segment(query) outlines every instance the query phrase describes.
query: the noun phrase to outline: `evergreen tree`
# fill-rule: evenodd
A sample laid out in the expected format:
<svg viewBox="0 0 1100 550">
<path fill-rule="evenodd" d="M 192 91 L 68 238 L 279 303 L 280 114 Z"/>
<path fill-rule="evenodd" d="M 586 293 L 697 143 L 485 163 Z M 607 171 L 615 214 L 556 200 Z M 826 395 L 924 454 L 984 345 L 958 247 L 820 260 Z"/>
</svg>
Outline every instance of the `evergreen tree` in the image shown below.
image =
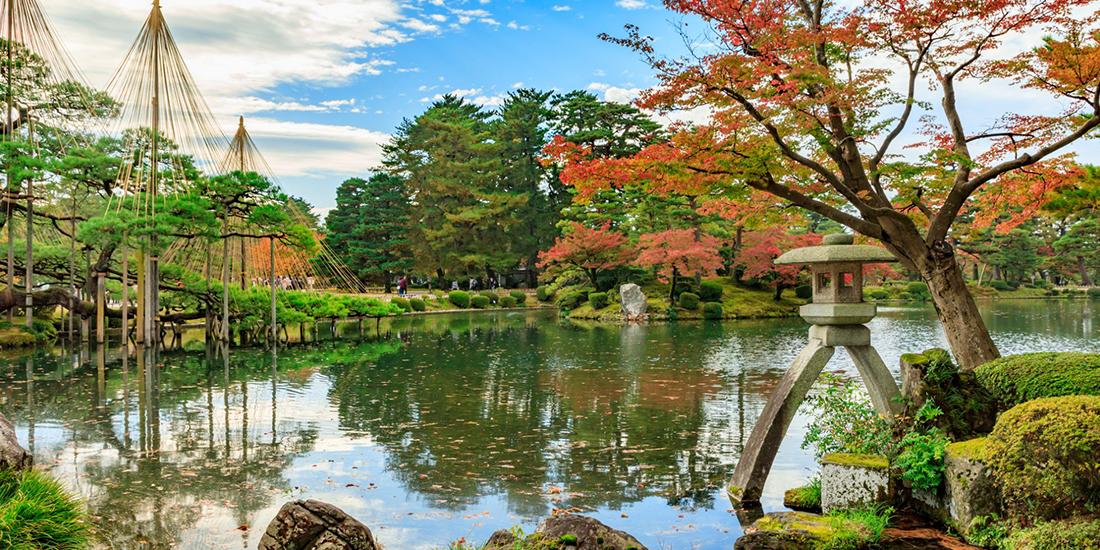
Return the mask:
<svg viewBox="0 0 1100 550">
<path fill-rule="evenodd" d="M 1068 256 L 1074 260 L 1084 286 L 1093 286 L 1094 281 L 1090 274 L 1090 270 L 1100 266 L 1100 217 L 1088 216 L 1078 221 L 1058 240 L 1054 243 L 1054 247 L 1057 252 Z"/>
<path fill-rule="evenodd" d="M 383 285 L 389 293 L 394 274 L 404 272 L 413 266 L 409 248 L 409 201 L 404 182 L 399 178 L 385 174 L 377 174 L 369 180 L 354 178 L 345 181 L 337 191 L 337 207 L 329 213 L 326 219 L 329 246 L 363 281 Z"/>
</svg>

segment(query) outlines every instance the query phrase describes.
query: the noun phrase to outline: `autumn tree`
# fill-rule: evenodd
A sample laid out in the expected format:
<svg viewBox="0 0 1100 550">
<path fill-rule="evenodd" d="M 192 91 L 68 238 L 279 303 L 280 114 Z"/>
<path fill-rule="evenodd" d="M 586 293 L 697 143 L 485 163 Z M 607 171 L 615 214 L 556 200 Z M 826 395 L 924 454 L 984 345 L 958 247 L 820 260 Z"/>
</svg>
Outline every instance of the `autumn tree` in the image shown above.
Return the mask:
<svg viewBox="0 0 1100 550">
<path fill-rule="evenodd" d="M 636 50 L 655 70 L 660 84 L 643 95 L 642 106 L 663 111 L 707 106 L 712 114 L 709 124 L 681 129 L 668 144 L 652 146 L 632 159 L 630 168 L 659 191 L 703 185 L 732 194 L 749 187 L 835 221 L 884 244 L 909 269 L 920 274 L 927 284 L 954 355 L 967 370 L 1000 356 L 964 282 L 951 239 L 952 224 L 978 193 L 1000 189 L 999 195 L 1027 201 L 1056 187 L 1065 149 L 1100 125 L 1100 49 L 1092 0 L 1020 0 L 901 3 L 884 0 L 864 0 L 856 5 L 796 0 L 664 0 L 665 7 L 709 24 L 708 45 L 698 56 L 670 60 L 658 54 L 655 41 L 629 26 L 625 38 L 605 38 Z M 1003 82 L 1058 98 L 1066 111 L 1007 113 L 983 128 L 960 112 L 960 80 Z M 591 163 L 580 162 L 565 170 L 564 177 L 589 194 L 615 184 Z M 1012 50 L 1027 32 L 1047 32 L 1050 36 L 1039 49 Z M 902 135 L 915 132 L 918 119 L 925 121 L 919 135 L 926 138 L 901 157 Z M 934 104 L 917 96 L 926 89 L 939 96 Z M 621 170 L 625 163 L 612 161 L 603 172 Z"/>
<path fill-rule="evenodd" d="M 696 274 L 703 276 L 713 276 L 717 270 L 724 266 L 719 250 L 721 243 L 717 238 L 707 235 L 696 229 L 673 229 L 660 233 L 641 235 L 638 246 L 639 254 L 635 264 L 643 267 L 655 268 L 659 276 L 671 285 L 669 301 L 675 303 L 677 281 L 681 275 Z"/>
<path fill-rule="evenodd" d="M 593 288 L 599 289 L 598 275 L 606 271 L 626 264 L 631 260 L 632 250 L 625 236 L 618 232 L 610 229 L 608 223 L 599 229 L 589 229 L 578 223 L 572 223 L 563 236 L 558 238 L 554 246 L 540 255 L 540 267 L 561 273 L 573 269 L 582 271 Z"/>
<path fill-rule="evenodd" d="M 783 290 L 797 285 L 799 275 L 806 266 L 775 265 L 775 261 L 779 256 L 796 248 L 819 245 L 821 241 L 821 235 L 811 233 L 800 235 L 794 235 L 777 228 L 772 230 L 752 232 L 745 235 L 744 246 L 740 258 L 740 263 L 743 270 L 743 276 L 748 279 L 754 279 L 774 289 L 776 302 L 781 300 Z"/>
</svg>

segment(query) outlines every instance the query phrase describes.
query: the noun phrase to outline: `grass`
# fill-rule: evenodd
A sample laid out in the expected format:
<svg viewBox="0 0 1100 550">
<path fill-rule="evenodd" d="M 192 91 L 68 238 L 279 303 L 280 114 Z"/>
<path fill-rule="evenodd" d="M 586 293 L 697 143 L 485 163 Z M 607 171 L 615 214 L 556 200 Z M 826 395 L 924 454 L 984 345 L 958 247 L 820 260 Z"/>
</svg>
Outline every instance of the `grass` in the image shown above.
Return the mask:
<svg viewBox="0 0 1100 550">
<path fill-rule="evenodd" d="M 832 535 L 826 539 L 823 544 L 818 550 L 862 550 L 876 546 L 881 539 L 884 531 L 889 526 L 893 510 L 892 508 L 875 505 L 864 508 L 830 513 L 826 518 L 833 531 Z"/>
<path fill-rule="evenodd" d="M 791 508 L 805 510 L 820 510 L 821 506 L 821 491 L 822 489 L 820 477 L 815 477 L 807 486 L 791 489 L 785 492 L 784 499 L 784 505 Z"/>
<path fill-rule="evenodd" d="M 11 550 L 80 550 L 90 546 L 91 535 L 81 503 L 64 489 L 61 484 L 44 472 L 29 470 L 21 473 L 0 470 L 0 548 Z"/>
<path fill-rule="evenodd" d="M 723 295 L 720 301 L 723 307 L 724 319 L 780 318 L 796 316 L 798 307 L 808 302 L 795 298 L 793 289 L 786 290 L 781 301 L 774 301 L 774 290 L 766 288 L 756 288 L 736 283 L 727 278 L 709 279 L 719 283 L 723 286 Z M 685 320 L 695 320 L 704 319 L 703 303 L 691 311 L 677 306 L 673 308 L 668 300 L 669 288 L 667 284 L 655 283 L 642 288 L 647 297 L 648 309 L 651 318 L 659 320 L 674 319 Z M 622 317 L 621 310 L 617 295 L 612 295 L 613 303 L 599 310 L 593 309 L 590 304 L 586 303 L 571 311 L 569 317 L 575 319 L 604 320 L 614 320 Z"/>
</svg>

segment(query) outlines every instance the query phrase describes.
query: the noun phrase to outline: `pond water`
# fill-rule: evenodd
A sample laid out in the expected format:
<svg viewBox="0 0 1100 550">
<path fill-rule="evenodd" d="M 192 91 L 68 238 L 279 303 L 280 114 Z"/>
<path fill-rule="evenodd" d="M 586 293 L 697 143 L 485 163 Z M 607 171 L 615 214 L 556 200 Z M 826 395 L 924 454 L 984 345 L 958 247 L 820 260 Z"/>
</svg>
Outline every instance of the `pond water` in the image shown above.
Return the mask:
<svg viewBox="0 0 1100 550">
<path fill-rule="evenodd" d="M 332 502 L 364 522 L 389 549 L 441 549 L 460 536 L 480 545 L 494 530 L 519 525 L 529 532 L 555 510 L 579 510 L 636 536 L 651 549 L 728 549 L 742 530 L 723 489 L 754 422 L 776 382 L 805 343 L 807 326 L 798 319 L 757 321 L 658 324 L 644 327 L 589 326 L 561 321 L 551 312 L 405 317 L 360 332 L 354 323 L 341 327 L 339 337 L 292 345 L 277 355 L 251 348 L 223 354 L 198 349 L 122 356 L 118 350 L 55 349 L 25 356 L 0 355 L 0 409 L 14 421 L 20 441 L 29 441 L 38 464 L 50 469 L 87 501 L 105 548 L 253 549 L 282 503 L 298 497 Z M 1100 300 L 986 302 L 981 308 L 1003 353 L 1048 350 L 1099 350 Z M 885 306 L 872 324 L 875 346 L 895 371 L 900 354 L 946 345 L 930 308 Z M 813 458 L 799 447 L 808 421 L 805 412 L 792 425 L 761 501 L 766 511 L 782 509 L 782 492 L 812 476 Z M 839 352 L 828 369 L 855 373 L 846 353 Z"/>
</svg>

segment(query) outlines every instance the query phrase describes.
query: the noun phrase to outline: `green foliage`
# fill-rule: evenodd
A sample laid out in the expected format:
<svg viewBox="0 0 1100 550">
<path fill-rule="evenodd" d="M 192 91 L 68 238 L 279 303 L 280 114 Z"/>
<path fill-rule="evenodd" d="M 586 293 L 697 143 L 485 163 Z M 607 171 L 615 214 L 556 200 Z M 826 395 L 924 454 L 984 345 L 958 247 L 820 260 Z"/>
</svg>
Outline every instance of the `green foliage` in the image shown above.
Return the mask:
<svg viewBox="0 0 1100 550">
<path fill-rule="evenodd" d="M 1012 529 L 1011 525 L 996 514 L 992 514 L 988 516 L 980 516 L 972 520 L 965 537 L 968 543 L 986 548 L 1003 548 L 1005 539 L 1010 535 Z"/>
<path fill-rule="evenodd" d="M 871 298 L 875 300 L 884 300 L 889 299 L 890 295 L 889 291 L 878 289 L 880 290 L 875 290 L 870 293 Z"/>
<path fill-rule="evenodd" d="M 717 320 L 723 319 L 725 315 L 722 304 L 717 302 L 709 302 L 704 305 L 703 310 L 704 314 L 704 318 L 708 319 Z"/>
<path fill-rule="evenodd" d="M 1001 547 L 1008 550 L 1100 550 L 1100 518 L 1082 518 L 1073 520 L 1040 523 L 1032 528 L 1016 531 L 1002 541 Z"/>
<path fill-rule="evenodd" d="M 689 292 L 685 292 L 679 295 L 679 304 L 681 308 L 689 310 L 695 310 L 699 309 L 700 299 L 699 295 Z"/>
<path fill-rule="evenodd" d="M 29 332 L 40 342 L 48 341 L 56 339 L 58 332 L 53 322 L 39 319 L 33 319 Z"/>
<path fill-rule="evenodd" d="M 820 477 L 815 477 L 807 486 L 787 490 L 784 495 L 784 505 L 788 507 L 803 510 L 820 510 L 821 506 L 821 496 L 822 486 Z"/>
<path fill-rule="evenodd" d="M 46 473 L 38 470 L 30 470 L 18 473 L 4 469 L 0 474 L 0 547 L 10 550 L 80 550 L 91 546 L 91 537 L 84 510 L 77 498 L 68 494 L 60 484 Z"/>
<path fill-rule="evenodd" d="M 900 443 L 901 451 L 895 459 L 894 465 L 901 470 L 903 479 L 910 481 L 914 487 L 931 490 L 938 488 L 942 484 L 945 466 L 944 461 L 944 452 L 950 441 L 939 429 L 932 429 L 925 433 L 910 432 L 905 435 Z"/>
<path fill-rule="evenodd" d="M 928 285 L 923 282 L 911 282 L 906 286 L 907 291 L 914 300 L 923 301 L 929 299 L 930 295 Z"/>
<path fill-rule="evenodd" d="M 804 300 L 808 300 L 812 298 L 813 294 L 813 290 L 811 285 L 800 285 L 795 288 L 795 293 L 797 297 Z"/>
<path fill-rule="evenodd" d="M 1008 407 L 1034 399 L 1072 395 L 1100 395 L 1100 354 L 1068 352 L 1044 352 L 1010 356 L 992 361 L 980 366 L 974 371 L 980 383 L 991 391 L 1004 406 Z"/>
<path fill-rule="evenodd" d="M 409 250 L 410 243 L 408 225 L 411 207 L 404 181 L 400 178 L 384 174 L 377 174 L 369 180 L 354 178 L 347 180 L 337 189 L 336 207 L 326 216 L 327 241 L 334 253 L 353 269 L 360 279 L 377 284 L 385 284 L 388 291 L 394 273 L 402 272 L 413 267 Z"/>
<path fill-rule="evenodd" d="M 559 298 L 557 302 L 558 307 L 563 310 L 570 310 L 575 309 L 584 303 L 588 300 L 588 293 L 580 291 L 575 291 L 567 293 Z"/>
<path fill-rule="evenodd" d="M 513 290 L 508 294 L 519 304 L 525 304 L 528 298 L 527 293 L 519 290 Z"/>
<path fill-rule="evenodd" d="M 427 305 L 425 300 L 417 298 L 413 298 L 408 300 L 409 303 L 413 311 L 419 312 L 423 312 L 427 310 Z"/>
<path fill-rule="evenodd" d="M 491 305 L 496 305 L 499 301 L 500 295 L 494 292 L 490 291 L 482 291 L 479 295 L 488 299 Z"/>
<path fill-rule="evenodd" d="M 836 511 L 825 517 L 833 531 L 820 545 L 815 545 L 815 550 L 864 550 L 876 547 L 881 539 L 884 532 L 890 523 L 893 512 L 892 508 L 876 505 L 863 508 L 844 511 Z"/>
<path fill-rule="evenodd" d="M 812 449 L 818 461 L 830 453 L 879 454 L 890 445 L 890 422 L 875 411 L 869 399 L 862 391 L 861 386 L 852 380 L 831 373 L 821 376 L 815 388 L 816 392 L 807 401 L 814 411 L 814 419 L 809 426 L 801 448 Z"/>
<path fill-rule="evenodd" d="M 468 309 L 472 301 L 470 295 L 464 291 L 451 291 L 448 296 L 451 303 L 456 307 L 460 309 Z"/>
<path fill-rule="evenodd" d="M 557 292 L 547 286 L 539 286 L 536 291 L 536 296 L 539 301 L 543 302 L 547 302 L 553 300 Z"/>
<path fill-rule="evenodd" d="M 489 297 L 483 295 L 479 295 L 471 298 L 470 303 L 472 308 L 477 309 L 487 309 L 491 306 L 491 301 Z"/>
<path fill-rule="evenodd" d="M 919 355 L 911 354 L 903 355 L 902 359 L 914 369 L 920 371 L 922 384 L 916 390 L 919 397 L 943 413 L 930 417 L 919 418 L 918 422 L 926 423 L 919 428 L 937 427 L 952 439 L 957 441 L 969 439 L 980 433 L 987 433 L 992 427 L 992 422 L 997 413 L 997 400 L 989 390 L 981 383 L 973 372 L 964 372 L 952 361 L 949 353 L 942 349 L 931 349 Z"/>
<path fill-rule="evenodd" d="M 1017 406 L 1002 414 L 987 442 L 984 457 L 1004 492 L 1006 508 L 1015 519 L 1059 519 L 1100 511 L 1100 482 L 1096 462 L 1100 454 L 1100 396 L 1068 396 L 1035 400 Z"/>
<path fill-rule="evenodd" d="M 902 291 L 897 294 L 897 299 L 904 301 L 909 301 L 913 299 L 913 297 L 910 293 L 906 291 Z"/>
<path fill-rule="evenodd" d="M 596 292 L 589 294 L 588 298 L 592 309 L 601 310 L 609 306 L 610 302 L 608 294 L 603 292 Z"/>
<path fill-rule="evenodd" d="M 515 308 L 518 304 L 517 299 L 510 295 L 508 296 L 504 296 L 500 299 L 500 303 L 501 307 L 506 309 Z"/>
<path fill-rule="evenodd" d="M 699 299 L 704 302 L 720 302 L 724 293 L 724 288 L 722 284 L 716 281 L 703 281 L 700 286 Z"/>
<path fill-rule="evenodd" d="M 1094 298 L 1100 298 L 1100 288 L 1089 288 L 1086 292 L 1089 297 Z"/>
<path fill-rule="evenodd" d="M 391 303 L 399 307 L 407 312 L 411 312 L 413 309 L 410 303 L 407 299 L 400 297 L 395 297 L 391 299 Z"/>
<path fill-rule="evenodd" d="M 998 291 L 1010 291 L 1011 289 L 1010 285 L 1006 281 L 1000 280 L 994 280 L 992 283 L 993 288 Z"/>
</svg>

